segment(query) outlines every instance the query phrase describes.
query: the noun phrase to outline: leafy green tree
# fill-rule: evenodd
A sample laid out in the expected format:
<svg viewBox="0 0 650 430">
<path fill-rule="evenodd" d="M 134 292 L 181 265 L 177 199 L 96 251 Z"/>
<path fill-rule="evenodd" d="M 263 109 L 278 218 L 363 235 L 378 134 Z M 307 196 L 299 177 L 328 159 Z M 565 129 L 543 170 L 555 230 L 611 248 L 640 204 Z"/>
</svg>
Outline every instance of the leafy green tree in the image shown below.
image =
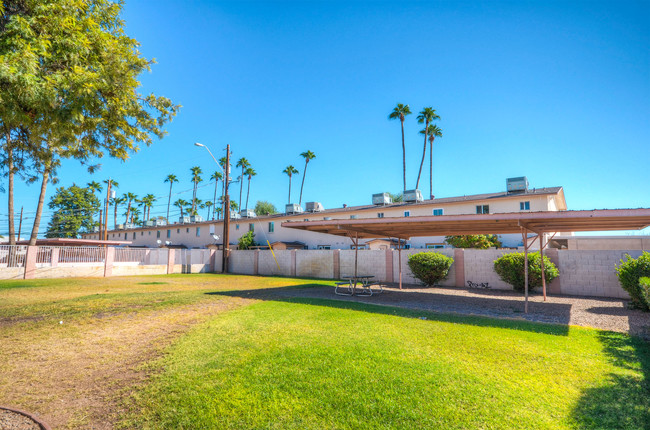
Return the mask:
<svg viewBox="0 0 650 430">
<path fill-rule="evenodd" d="M 88 163 L 105 155 L 124 160 L 138 149 L 138 144 L 152 144 L 154 135 L 160 138 L 164 135 L 163 126 L 176 114 L 177 108 L 169 99 L 152 95 L 144 96 L 138 93 L 140 72 L 149 71 L 152 62 L 140 54 L 137 41 L 126 36 L 120 15 L 123 3 L 106 0 L 66 0 L 50 1 L 25 0 L 12 3 L 2 15 L 0 37 L 0 103 L 3 107 L 2 117 L 24 132 L 27 152 L 41 178 L 41 188 L 29 244 L 35 244 L 40 224 L 47 184 L 56 173 L 62 159 L 77 159 L 92 172 L 99 167 Z"/>
<path fill-rule="evenodd" d="M 277 210 L 275 206 L 271 203 L 267 201 L 257 201 L 255 206 L 254 211 L 257 215 L 272 215 L 277 213 Z"/>
<path fill-rule="evenodd" d="M 303 171 L 303 175 L 300 194 L 299 203 L 300 206 L 302 198 L 302 197 L 305 178 L 306 174 L 307 166 L 310 160 L 314 159 L 317 156 L 311 151 L 309 150 L 300 154 L 304 159 L 305 157 L 305 167 Z"/>
<path fill-rule="evenodd" d="M 428 130 L 431 122 L 435 120 L 439 120 L 440 118 L 432 107 L 425 107 L 419 114 L 417 118 L 418 123 L 425 123 L 424 130 Z M 426 154 L 427 139 L 428 135 L 426 133 L 424 136 L 424 142 L 423 153 L 415 188 L 418 189 L 422 170 Z"/>
<path fill-rule="evenodd" d="M 446 236 L 444 241 L 456 248 L 464 248 L 487 249 L 492 247 L 501 248 L 502 244 L 497 235 L 491 234 L 486 235 L 466 235 Z"/>
<path fill-rule="evenodd" d="M 238 249 L 242 250 L 246 250 L 255 245 L 254 237 L 254 233 L 253 231 L 249 231 L 241 237 L 240 238 L 238 242 Z"/>
<path fill-rule="evenodd" d="M 434 124 L 430 124 L 428 127 L 427 132 L 428 137 L 430 146 L 430 199 L 434 199 L 433 190 L 432 174 L 433 160 L 433 144 L 436 137 L 442 137 L 442 130 Z M 424 129 L 419 132 L 422 134 L 426 134 Z"/>
<path fill-rule="evenodd" d="M 173 183 L 178 182 L 177 176 L 173 174 L 169 174 L 164 181 L 165 183 L 169 182 L 170 186 L 168 201 L 167 213 L 166 218 L 167 216 L 167 222 L 169 222 L 169 213 L 171 200 L 172 190 Z"/>
<path fill-rule="evenodd" d="M 247 177 L 248 182 L 247 189 L 247 193 L 246 204 L 245 209 L 248 210 L 248 205 L 250 190 L 250 185 L 252 177 L 257 175 L 256 171 L 251 167 L 248 167 L 244 172 Z"/>
<path fill-rule="evenodd" d="M 243 186 L 243 182 L 245 174 L 246 169 L 251 166 L 247 159 L 242 157 L 237 162 L 235 167 L 241 167 L 240 186 L 239 207 L 241 207 L 242 197 Z"/>
<path fill-rule="evenodd" d="M 57 188 L 56 192 L 49 202 L 48 207 L 55 211 L 48 225 L 47 231 L 45 235 L 48 238 L 74 238 L 78 237 L 79 233 L 91 231 L 93 227 L 98 224 L 93 220 L 93 216 L 100 206 L 100 202 L 93 192 L 90 188 L 83 188 L 74 184 L 67 188 L 61 187 Z"/>
<path fill-rule="evenodd" d="M 405 116 L 411 114 L 410 108 L 408 104 L 406 105 L 398 103 L 389 116 L 389 120 L 399 119 L 401 124 L 402 145 L 403 155 L 403 190 L 407 189 L 406 188 L 406 165 L 404 129 L 404 124 Z"/>
<path fill-rule="evenodd" d="M 299 172 L 294 166 L 290 165 L 283 170 L 283 173 L 287 174 L 289 178 L 289 191 L 288 204 L 292 203 L 291 202 L 291 188 L 292 176 L 295 174 L 299 174 Z"/>
<path fill-rule="evenodd" d="M 392 201 L 396 203 L 403 202 L 403 193 L 392 193 L 388 192 L 392 199 Z"/>
</svg>

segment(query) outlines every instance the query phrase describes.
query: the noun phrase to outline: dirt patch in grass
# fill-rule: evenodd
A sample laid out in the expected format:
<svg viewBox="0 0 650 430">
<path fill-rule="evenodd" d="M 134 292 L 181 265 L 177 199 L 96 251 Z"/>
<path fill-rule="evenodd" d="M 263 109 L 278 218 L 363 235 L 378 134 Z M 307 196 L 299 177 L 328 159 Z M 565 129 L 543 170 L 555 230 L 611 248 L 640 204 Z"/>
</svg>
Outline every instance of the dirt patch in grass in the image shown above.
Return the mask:
<svg viewBox="0 0 650 430">
<path fill-rule="evenodd" d="M 38 331 L 24 330 L 0 333 L 0 342 L 3 346 L 0 356 L 0 387 L 3 403 L 36 412 L 54 428 L 78 428 L 111 429 L 126 407 L 121 399 L 128 398 L 149 376 L 146 363 L 160 356 L 168 345 L 192 326 L 208 317 L 253 302 L 243 298 L 228 298 L 224 300 L 211 300 L 189 305 L 157 310 L 113 315 L 102 318 L 87 318 L 60 322 L 53 320 L 51 326 L 40 327 Z"/>
</svg>

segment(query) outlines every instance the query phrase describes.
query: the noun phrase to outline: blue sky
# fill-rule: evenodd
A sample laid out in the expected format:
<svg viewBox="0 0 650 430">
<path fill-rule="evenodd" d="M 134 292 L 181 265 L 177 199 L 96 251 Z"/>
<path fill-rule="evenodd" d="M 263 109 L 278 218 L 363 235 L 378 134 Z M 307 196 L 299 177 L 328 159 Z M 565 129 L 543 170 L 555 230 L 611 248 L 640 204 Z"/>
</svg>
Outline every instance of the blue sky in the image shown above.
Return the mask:
<svg viewBox="0 0 650 430">
<path fill-rule="evenodd" d="M 434 195 L 443 197 L 505 190 L 506 177 L 528 175 L 531 187 L 564 186 L 569 209 L 650 207 L 650 49 L 650 2 L 636 2 L 356 2 L 283 2 L 145 1 L 127 0 L 123 15 L 129 35 L 140 41 L 143 54 L 158 61 L 150 74 L 142 75 L 143 91 L 167 96 L 184 107 L 168 129 L 168 136 L 133 155 L 126 163 L 103 158 L 101 170 L 90 177 L 76 162 L 65 162 L 59 173 L 60 187 L 113 177 L 120 182 L 119 192 L 152 193 L 160 197 L 151 215 L 165 215 L 168 187 L 162 180 L 172 172 L 181 179 L 175 191 L 191 190 L 189 167 L 197 165 L 208 173 L 216 169 L 208 153 L 192 145 L 197 141 L 207 144 L 218 158 L 228 142 L 236 159 L 246 156 L 258 173 L 251 185 L 251 204 L 266 199 L 280 208 L 287 202 L 288 177 L 281 172 L 290 163 L 303 173 L 304 161 L 298 154 L 309 149 L 318 155 L 308 166 L 303 201 L 320 201 L 327 208 L 370 203 L 372 193 L 401 190 L 402 178 L 400 123 L 386 118 L 397 102 L 408 103 L 414 112 L 431 105 L 439 115 L 444 136 L 434 146 Z M 414 187 L 423 144 L 414 113 L 405 122 L 407 153 L 407 188 Z M 39 186 L 17 185 L 16 207 L 25 206 L 27 232 L 31 227 Z M 213 192 L 206 173 L 199 197 L 208 200 Z M 428 196 L 428 154 L 420 187 Z M 301 177 L 294 177 L 292 194 L 297 202 Z M 6 209 L 0 211 L 0 233 L 6 233 Z M 173 196 L 189 200 L 192 192 Z M 51 212 L 46 207 L 43 232 Z M 50 185 L 47 201 L 56 188 Z"/>
</svg>

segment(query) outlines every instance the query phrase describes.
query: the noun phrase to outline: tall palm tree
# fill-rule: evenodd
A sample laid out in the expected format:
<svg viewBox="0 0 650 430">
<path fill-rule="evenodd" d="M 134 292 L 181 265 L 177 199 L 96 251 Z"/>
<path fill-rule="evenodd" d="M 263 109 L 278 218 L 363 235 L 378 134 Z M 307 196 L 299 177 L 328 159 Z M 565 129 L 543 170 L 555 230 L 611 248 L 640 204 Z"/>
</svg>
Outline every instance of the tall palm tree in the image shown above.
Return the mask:
<svg viewBox="0 0 650 430">
<path fill-rule="evenodd" d="M 433 143 L 436 137 L 442 137 L 442 130 L 434 124 L 430 124 L 428 128 L 427 133 L 429 139 L 430 149 L 430 199 L 434 198 L 433 192 L 432 181 L 432 171 L 433 159 L 432 155 L 433 151 Z M 425 130 L 421 130 L 420 133 L 425 135 Z"/>
<path fill-rule="evenodd" d="M 214 211 L 217 206 L 216 204 L 217 202 L 217 189 L 219 181 L 223 178 L 222 174 L 219 172 L 215 172 L 211 175 L 210 179 L 215 180 L 215 186 L 213 199 L 212 204 L 212 217 L 214 220 Z M 209 211 L 208 213 L 208 220 L 209 218 Z"/>
<path fill-rule="evenodd" d="M 95 181 L 90 181 L 92 182 L 87 183 L 87 188 L 91 190 L 91 192 L 95 193 L 97 192 L 101 192 L 103 188 L 101 184 Z M 98 225 L 101 224 L 101 219 L 98 218 Z M 100 202 L 102 200 L 100 195 Z M 101 208 L 101 203 L 99 207 Z"/>
<path fill-rule="evenodd" d="M 241 206 L 242 195 L 243 185 L 243 180 L 245 175 L 245 171 L 249 166 L 250 168 L 250 164 L 247 159 L 242 157 L 237 161 L 236 166 L 237 167 L 241 167 L 240 187 L 239 206 L 240 208 Z"/>
<path fill-rule="evenodd" d="M 150 211 L 153 204 L 157 199 L 156 198 L 153 194 L 148 194 L 143 197 L 141 201 L 143 205 L 144 209 L 143 217 L 144 217 L 143 221 L 148 221 L 150 217 Z"/>
<path fill-rule="evenodd" d="M 211 201 L 206 201 L 203 205 L 203 207 L 208 209 L 207 214 L 206 220 L 209 220 L 210 218 L 211 209 L 213 205 L 213 202 Z"/>
<path fill-rule="evenodd" d="M 222 182 L 222 200 L 221 204 L 223 205 L 223 203 L 225 199 L 226 189 L 230 184 L 223 181 Z M 219 163 L 222 168 L 224 172 L 226 172 L 226 168 L 227 158 L 226 156 L 219 158 Z M 230 175 L 232 175 L 232 171 L 230 171 Z"/>
<path fill-rule="evenodd" d="M 440 118 L 432 107 L 425 107 L 419 114 L 417 117 L 418 123 L 425 123 L 424 129 L 428 130 L 429 125 L 432 121 L 441 119 Z M 425 159 L 427 142 L 427 133 L 424 136 L 424 142 L 423 153 L 418 175 L 415 188 L 418 189 L 423 165 Z"/>
<path fill-rule="evenodd" d="M 177 176 L 173 174 L 169 174 L 164 181 L 164 182 L 168 182 L 170 183 L 170 187 L 168 201 L 167 213 L 166 218 L 167 218 L 167 222 L 169 222 L 169 212 L 170 208 L 172 191 L 172 187 L 174 182 L 178 182 Z"/>
<path fill-rule="evenodd" d="M 215 207 L 213 211 L 213 213 L 216 213 L 216 219 L 219 220 L 221 216 L 221 214 L 223 210 L 221 207 Z"/>
<path fill-rule="evenodd" d="M 250 190 L 250 184 L 252 177 L 257 175 L 256 171 L 251 167 L 248 167 L 244 172 L 245 175 L 247 175 L 248 183 L 247 188 L 247 192 L 246 205 L 245 208 L 247 212 Z"/>
<path fill-rule="evenodd" d="M 199 182 L 202 182 L 202 178 L 199 176 L 202 172 L 201 168 L 199 166 L 195 166 L 190 169 L 192 174 L 193 189 L 192 210 L 193 211 L 195 210 L 196 204 L 196 196 Z"/>
<path fill-rule="evenodd" d="M 133 201 L 137 199 L 137 196 L 132 193 L 128 192 L 123 195 L 123 197 L 127 203 L 127 209 L 126 214 L 125 212 L 126 218 L 125 223 L 129 223 L 129 217 Z"/>
<path fill-rule="evenodd" d="M 404 105 L 405 104 L 398 103 L 389 116 L 389 120 L 399 119 L 401 124 L 402 143 L 403 155 L 403 190 L 407 189 L 406 188 L 406 172 L 405 149 L 404 124 L 405 116 L 411 114 L 410 108 L 408 104 Z"/>
<path fill-rule="evenodd" d="M 292 175 L 297 174 L 299 174 L 299 172 L 294 166 L 290 165 L 283 170 L 283 173 L 286 173 L 289 177 L 289 191 L 288 204 L 292 203 L 291 202 L 291 187 Z"/>
<path fill-rule="evenodd" d="M 305 167 L 303 171 L 303 176 L 302 180 L 300 196 L 299 201 L 299 206 L 301 203 L 302 197 L 305 178 L 306 174 L 307 166 L 310 160 L 315 158 L 316 156 L 312 151 L 308 150 L 308 151 L 301 153 L 300 155 L 305 158 Z"/>
<path fill-rule="evenodd" d="M 113 179 L 107 179 L 102 181 L 103 183 L 107 185 L 107 189 L 108 187 L 109 182 L 110 184 L 111 189 L 115 188 L 119 188 L 119 182 Z M 107 214 L 108 212 L 111 204 L 115 202 L 116 198 L 110 198 L 108 203 L 108 207 L 106 209 Z M 115 221 L 117 217 L 115 211 L 114 220 L 114 228 L 116 228 L 116 221 Z M 108 214 L 106 217 L 107 223 L 105 224 L 108 224 Z M 121 204 L 121 201 L 120 203 L 117 204 Z"/>
</svg>

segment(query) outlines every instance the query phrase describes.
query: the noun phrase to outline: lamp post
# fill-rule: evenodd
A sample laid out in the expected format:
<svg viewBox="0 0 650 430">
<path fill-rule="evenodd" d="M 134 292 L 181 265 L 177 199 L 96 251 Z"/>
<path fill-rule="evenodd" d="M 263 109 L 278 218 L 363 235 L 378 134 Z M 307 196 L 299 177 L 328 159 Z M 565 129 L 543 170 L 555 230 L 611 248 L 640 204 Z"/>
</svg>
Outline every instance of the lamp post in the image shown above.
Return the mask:
<svg viewBox="0 0 650 430">
<path fill-rule="evenodd" d="M 230 145 L 227 144 L 226 153 L 227 151 L 226 160 L 225 172 L 217 160 L 206 145 L 196 142 L 194 146 L 202 147 L 206 149 L 224 174 L 225 194 L 223 204 L 224 221 L 223 226 L 223 243 L 222 266 L 222 273 L 228 273 L 229 242 L 230 207 L 229 187 L 230 159 Z"/>
</svg>

